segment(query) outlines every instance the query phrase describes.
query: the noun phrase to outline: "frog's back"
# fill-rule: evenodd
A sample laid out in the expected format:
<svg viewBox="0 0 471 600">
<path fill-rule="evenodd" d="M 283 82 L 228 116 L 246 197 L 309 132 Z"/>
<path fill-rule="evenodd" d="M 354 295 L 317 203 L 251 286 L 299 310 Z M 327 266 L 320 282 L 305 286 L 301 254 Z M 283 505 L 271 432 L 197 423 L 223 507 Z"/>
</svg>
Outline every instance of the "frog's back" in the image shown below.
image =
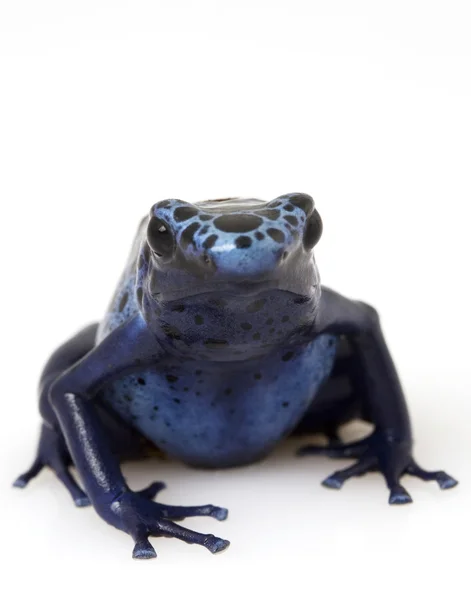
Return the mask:
<svg viewBox="0 0 471 600">
<path fill-rule="evenodd" d="M 145 234 L 148 221 L 148 217 L 144 217 L 141 221 L 132 244 L 131 250 L 126 264 L 118 283 L 114 294 L 103 318 L 98 328 L 96 342 L 99 342 L 113 330 L 138 312 L 139 308 L 136 296 L 137 265 L 142 244 L 145 238 Z"/>
</svg>

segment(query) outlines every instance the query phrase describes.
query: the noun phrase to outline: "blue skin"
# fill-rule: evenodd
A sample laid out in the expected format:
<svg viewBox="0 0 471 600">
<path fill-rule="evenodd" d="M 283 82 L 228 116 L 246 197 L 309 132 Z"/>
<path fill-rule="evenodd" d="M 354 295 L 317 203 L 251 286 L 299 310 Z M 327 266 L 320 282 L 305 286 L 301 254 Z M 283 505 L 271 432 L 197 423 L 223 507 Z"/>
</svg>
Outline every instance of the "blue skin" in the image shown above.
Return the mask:
<svg viewBox="0 0 471 600">
<path fill-rule="evenodd" d="M 227 510 L 211 505 L 189 507 L 167 506 L 152 500 L 164 485 L 158 482 L 139 492 L 128 488 L 118 464 L 122 459 L 145 455 L 150 445 L 191 465 L 207 468 L 222 468 L 252 463 L 265 457 L 279 441 L 294 433 L 324 432 L 331 438 L 327 447 L 305 446 L 299 453 L 356 458 L 352 467 L 334 473 L 323 482 L 327 487 L 340 488 L 347 479 L 377 470 L 384 475 L 393 505 L 412 501 L 399 479 L 406 474 L 437 481 L 443 490 L 458 483 L 443 471 L 429 472 L 420 468 L 412 458 L 411 428 L 402 389 L 384 339 L 376 311 L 365 303 L 353 301 L 321 286 L 312 250 L 322 234 L 322 222 L 310 195 L 289 193 L 268 203 L 253 199 L 229 199 L 192 204 L 173 199 L 157 203 L 140 225 L 131 254 L 109 308 L 101 323 L 84 329 L 56 351 L 46 365 L 40 383 L 40 407 L 43 423 L 37 457 L 31 468 L 14 482 L 22 488 L 46 465 L 52 468 L 80 507 L 91 503 L 104 520 L 134 537 L 134 558 L 156 557 L 148 536 L 167 536 L 202 545 L 214 553 L 224 549 L 230 542 L 181 527 L 174 522 L 189 516 L 206 515 L 225 520 Z M 351 444 L 341 444 L 335 432 L 340 424 L 359 417 L 374 423 L 372 435 Z M 77 484 L 68 469 L 73 462 L 84 483 L 86 494 Z"/>
</svg>

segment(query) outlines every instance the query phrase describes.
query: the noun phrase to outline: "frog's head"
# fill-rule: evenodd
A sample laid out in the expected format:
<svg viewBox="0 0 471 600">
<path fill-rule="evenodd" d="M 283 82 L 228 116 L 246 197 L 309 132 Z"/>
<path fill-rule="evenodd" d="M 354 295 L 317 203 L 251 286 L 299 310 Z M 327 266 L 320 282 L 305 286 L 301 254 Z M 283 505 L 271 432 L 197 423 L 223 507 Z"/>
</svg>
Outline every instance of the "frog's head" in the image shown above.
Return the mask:
<svg viewBox="0 0 471 600">
<path fill-rule="evenodd" d="M 232 198 L 208 201 L 192 204 L 179 200 L 165 200 L 152 206 L 148 224 L 146 256 L 148 293 L 161 301 L 171 301 L 206 293 L 252 296 L 272 290 L 280 290 L 310 298 L 320 283 L 312 250 L 322 234 L 322 222 L 311 197 L 305 194 L 295 193 L 281 196 L 270 202 L 253 199 Z"/>
</svg>

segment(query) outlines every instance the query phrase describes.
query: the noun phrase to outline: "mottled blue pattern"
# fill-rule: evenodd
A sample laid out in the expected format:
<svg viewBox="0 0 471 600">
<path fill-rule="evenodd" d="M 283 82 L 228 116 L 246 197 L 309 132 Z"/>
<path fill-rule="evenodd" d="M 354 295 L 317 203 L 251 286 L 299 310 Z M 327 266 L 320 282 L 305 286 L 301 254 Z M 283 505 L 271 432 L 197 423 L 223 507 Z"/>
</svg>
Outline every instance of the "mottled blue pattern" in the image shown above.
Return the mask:
<svg viewBox="0 0 471 600">
<path fill-rule="evenodd" d="M 125 377 L 109 386 L 104 394 L 105 402 L 159 447 L 189 464 L 207 467 L 219 467 L 245 464 L 260 458 L 270 452 L 277 442 L 291 432 L 307 410 L 320 385 L 331 369 L 335 351 L 335 338 L 325 335 L 304 346 L 291 350 L 279 350 L 262 359 L 232 365 L 225 369 L 213 369 L 210 364 L 169 360 L 153 369 Z"/>
</svg>

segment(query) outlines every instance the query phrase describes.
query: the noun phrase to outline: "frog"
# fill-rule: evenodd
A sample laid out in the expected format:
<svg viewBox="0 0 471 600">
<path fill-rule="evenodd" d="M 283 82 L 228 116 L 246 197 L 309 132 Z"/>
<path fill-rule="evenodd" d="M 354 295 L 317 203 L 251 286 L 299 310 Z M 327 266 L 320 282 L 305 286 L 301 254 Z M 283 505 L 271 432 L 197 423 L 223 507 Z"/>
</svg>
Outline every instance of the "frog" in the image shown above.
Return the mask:
<svg viewBox="0 0 471 600">
<path fill-rule="evenodd" d="M 227 548 L 230 541 L 183 527 L 179 522 L 190 516 L 208 516 L 221 521 L 228 517 L 228 510 L 217 505 L 177 506 L 162 504 L 155 499 L 166 484 L 156 480 L 143 490 L 131 490 L 120 467 L 124 460 L 140 459 L 158 452 L 195 468 L 226 469 L 262 461 L 281 442 L 291 436 L 325 434 L 327 443 L 300 446 L 298 456 L 321 455 L 354 460 L 351 466 L 335 471 L 322 482 L 324 486 L 339 490 L 348 479 L 376 471 L 383 475 L 392 505 L 408 504 L 413 500 L 401 481 L 405 474 L 436 483 L 445 491 L 459 482 L 444 471 L 425 471 L 414 459 L 411 421 L 400 379 L 384 337 L 378 311 L 363 301 L 350 299 L 321 284 L 314 250 L 323 232 L 323 222 L 311 195 L 289 192 L 270 201 L 239 197 L 191 202 L 172 198 L 155 203 L 140 223 L 124 270 L 103 318 L 78 332 L 51 354 L 39 380 L 39 410 L 42 422 L 36 458 L 30 468 L 13 483 L 23 489 L 45 466 L 52 470 L 79 507 L 91 505 L 102 519 L 132 537 L 134 559 L 156 558 L 156 551 L 148 538 L 173 537 L 217 553 Z M 370 424 L 372 431 L 354 442 L 343 442 L 339 434 L 340 427 L 358 418 Z M 79 485 L 70 467 L 75 467 L 83 486 Z"/>
</svg>

